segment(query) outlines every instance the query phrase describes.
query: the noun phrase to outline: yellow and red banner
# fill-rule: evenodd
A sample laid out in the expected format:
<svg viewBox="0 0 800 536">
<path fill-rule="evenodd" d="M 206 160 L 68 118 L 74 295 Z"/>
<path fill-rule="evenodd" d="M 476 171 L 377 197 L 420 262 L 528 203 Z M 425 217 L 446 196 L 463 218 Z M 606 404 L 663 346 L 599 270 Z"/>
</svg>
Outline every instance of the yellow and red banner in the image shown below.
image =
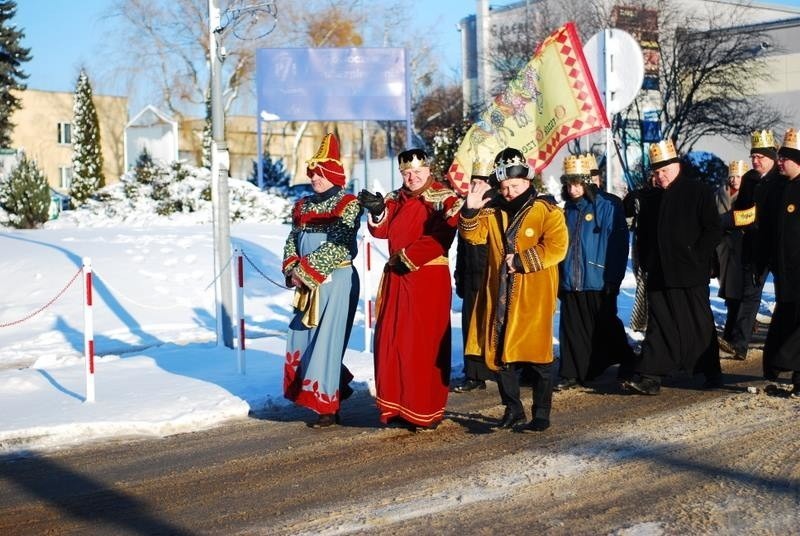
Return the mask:
<svg viewBox="0 0 800 536">
<path fill-rule="evenodd" d="M 544 168 L 563 145 L 572 139 L 608 127 L 608 123 L 604 107 L 583 53 L 583 46 L 571 21 L 549 35 L 539 46 L 531 59 L 510 83 L 503 93 L 497 96 L 466 134 L 446 175 L 454 190 L 466 193 L 474 161 L 492 162 L 496 154 L 506 147 L 517 148 L 524 153 L 530 166 L 539 171 Z"/>
</svg>

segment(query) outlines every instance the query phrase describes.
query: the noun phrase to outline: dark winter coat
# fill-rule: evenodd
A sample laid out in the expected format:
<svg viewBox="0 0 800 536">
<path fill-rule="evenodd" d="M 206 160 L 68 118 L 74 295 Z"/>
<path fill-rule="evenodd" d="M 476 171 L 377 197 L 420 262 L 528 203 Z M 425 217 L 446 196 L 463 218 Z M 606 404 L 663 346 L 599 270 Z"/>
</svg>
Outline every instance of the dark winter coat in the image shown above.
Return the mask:
<svg viewBox="0 0 800 536">
<path fill-rule="evenodd" d="M 780 199 L 779 204 L 775 207 L 774 222 L 775 233 L 774 238 L 775 247 L 770 259 L 770 266 L 775 278 L 775 290 L 776 300 L 780 302 L 800 302 L 800 175 L 790 180 L 786 180 L 774 186 L 774 193 L 776 198 Z"/>
<path fill-rule="evenodd" d="M 629 249 L 628 230 L 622 205 L 617 197 L 598 193 L 592 202 L 583 197 L 576 201 L 570 200 L 565 201 L 564 209 L 569 237 L 569 245 L 567 255 L 560 265 L 560 290 L 572 292 L 577 291 L 612 289 L 618 290 L 626 270 Z"/>
<path fill-rule="evenodd" d="M 708 284 L 711 272 L 713 252 L 721 238 L 721 227 L 712 192 L 709 188 L 698 181 L 679 174 L 667 189 L 654 188 L 640 197 L 641 207 L 636 231 L 641 263 L 648 277 L 648 289 L 671 288 L 688 288 Z"/>
<path fill-rule="evenodd" d="M 739 192 L 731 196 L 727 184 L 723 184 L 716 192 L 715 200 L 723 232 L 721 240 L 716 249 L 716 274 L 719 280 L 719 296 L 725 299 L 731 299 L 738 300 L 742 298 L 743 279 L 742 256 L 742 229 L 735 227 L 732 215 L 734 202 L 738 199 Z"/>
<path fill-rule="evenodd" d="M 774 231 L 766 217 L 774 208 L 769 205 L 774 205 L 777 201 L 769 191 L 779 186 L 786 180 L 779 173 L 776 165 L 762 178 L 756 170 L 750 170 L 743 175 L 740 190 L 732 208 L 737 211 L 749 209 L 756 205 L 756 221 L 752 224 L 741 228 L 743 233 L 742 244 L 742 265 L 749 271 L 757 270 L 760 275 L 768 262 L 764 257 L 774 248 L 773 243 Z M 763 236 L 758 229 L 763 226 L 764 230 Z M 762 239 L 767 241 L 762 244 Z"/>
</svg>

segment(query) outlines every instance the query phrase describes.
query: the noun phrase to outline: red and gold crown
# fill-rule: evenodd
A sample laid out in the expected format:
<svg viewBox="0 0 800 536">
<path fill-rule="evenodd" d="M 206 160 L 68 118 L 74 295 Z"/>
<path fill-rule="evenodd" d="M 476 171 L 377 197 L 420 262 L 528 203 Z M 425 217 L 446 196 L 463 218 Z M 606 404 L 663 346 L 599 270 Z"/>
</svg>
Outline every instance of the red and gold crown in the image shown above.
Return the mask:
<svg viewBox="0 0 800 536">
<path fill-rule="evenodd" d="M 793 128 L 789 128 L 786 132 L 784 136 L 784 140 L 782 146 L 783 147 L 796 150 L 800 150 L 800 146 L 798 144 L 797 131 Z"/>
<path fill-rule="evenodd" d="M 775 149 L 776 145 L 773 133 L 770 129 L 765 129 L 763 130 L 751 132 L 751 149 Z"/>
<path fill-rule="evenodd" d="M 738 176 L 742 176 L 749 170 L 749 166 L 747 162 L 743 160 L 734 160 L 729 163 L 729 177 Z"/>
<path fill-rule="evenodd" d="M 672 140 L 666 139 L 650 145 L 649 152 L 650 161 L 651 165 L 656 165 L 660 163 L 674 160 L 677 161 L 678 156 Z"/>
</svg>

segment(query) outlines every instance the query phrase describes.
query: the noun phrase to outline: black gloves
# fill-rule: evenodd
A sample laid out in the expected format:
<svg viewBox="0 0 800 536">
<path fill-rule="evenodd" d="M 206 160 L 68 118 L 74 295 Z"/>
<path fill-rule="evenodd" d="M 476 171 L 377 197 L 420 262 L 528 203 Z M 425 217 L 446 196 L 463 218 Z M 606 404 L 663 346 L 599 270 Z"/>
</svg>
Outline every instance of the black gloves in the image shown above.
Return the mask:
<svg viewBox="0 0 800 536">
<path fill-rule="evenodd" d="M 387 264 L 390 268 L 393 271 L 399 275 L 404 275 L 410 272 L 410 269 L 406 265 L 400 258 L 398 254 L 394 254 L 388 259 Z"/>
<path fill-rule="evenodd" d="M 383 213 L 385 209 L 385 204 L 383 196 L 379 193 L 373 194 L 366 190 L 362 190 L 357 196 L 359 204 L 363 207 L 373 216 L 377 217 Z"/>
</svg>

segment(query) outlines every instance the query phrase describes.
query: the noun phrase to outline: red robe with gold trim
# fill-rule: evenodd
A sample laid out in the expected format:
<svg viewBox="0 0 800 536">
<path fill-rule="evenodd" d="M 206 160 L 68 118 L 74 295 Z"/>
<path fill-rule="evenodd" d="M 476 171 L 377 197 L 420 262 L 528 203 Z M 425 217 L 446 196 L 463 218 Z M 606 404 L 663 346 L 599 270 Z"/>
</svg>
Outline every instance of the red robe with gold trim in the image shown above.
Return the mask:
<svg viewBox="0 0 800 536">
<path fill-rule="evenodd" d="M 418 426 L 431 426 L 442 420 L 447 400 L 450 374 L 451 349 L 450 316 L 451 292 L 450 271 L 446 257 L 455 235 L 461 201 L 451 189 L 435 182 L 421 194 L 413 195 L 403 188 L 387 195 L 385 212 L 380 222 L 369 221 L 370 232 L 374 237 L 388 239 L 390 260 L 385 267 L 378 299 L 374 349 L 376 396 L 381 422 L 386 423 L 396 416 Z"/>
</svg>

